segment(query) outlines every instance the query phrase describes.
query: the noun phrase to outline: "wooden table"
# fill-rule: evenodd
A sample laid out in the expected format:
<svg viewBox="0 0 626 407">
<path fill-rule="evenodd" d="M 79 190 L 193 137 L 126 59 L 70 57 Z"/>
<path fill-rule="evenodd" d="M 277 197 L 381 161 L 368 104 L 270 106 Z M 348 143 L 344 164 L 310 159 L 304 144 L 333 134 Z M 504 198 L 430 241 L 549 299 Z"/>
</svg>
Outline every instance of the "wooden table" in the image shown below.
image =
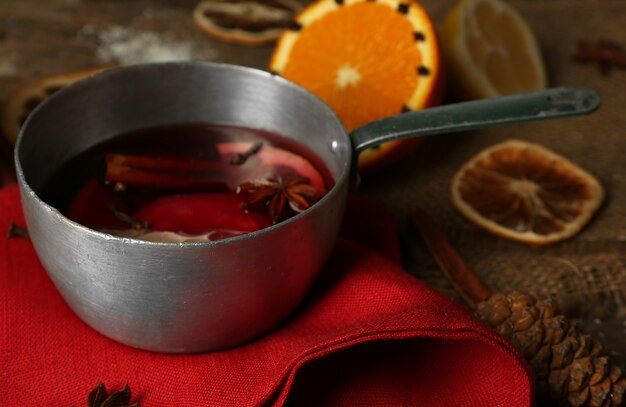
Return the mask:
<svg viewBox="0 0 626 407">
<path fill-rule="evenodd" d="M 611 39 L 626 45 L 626 2 L 619 0 L 552 0 L 548 1 L 517 0 L 509 2 L 524 15 L 534 31 L 541 46 L 552 85 L 584 85 L 597 89 L 603 97 L 603 107 L 592 116 L 563 121 L 519 126 L 441 137 L 425 143 L 408 158 L 386 171 L 366 178 L 359 193 L 374 196 L 386 205 L 398 221 L 408 270 L 434 287 L 456 298 L 406 221 L 408 215 L 417 205 L 430 212 L 474 270 L 493 288 L 507 291 L 518 289 L 555 296 L 566 313 L 577 320 L 600 341 L 618 364 L 626 365 L 626 163 L 622 155 L 626 150 L 626 115 L 622 113 L 626 102 L 626 71 L 616 71 L 608 76 L 602 76 L 595 67 L 573 64 L 571 58 L 579 39 Z M 245 47 L 223 43 L 209 38 L 196 28 L 190 16 L 196 0 L 139 0 L 127 1 L 105 0 L 1 0 L 0 9 L 0 99 L 21 83 L 43 76 L 133 59 L 129 48 L 134 38 L 141 37 L 146 57 L 183 56 L 234 63 L 259 68 L 266 68 L 272 47 Z M 576 239 L 546 248 L 534 248 L 493 237 L 466 222 L 449 203 L 449 181 L 458 167 L 481 149 L 508 138 L 519 138 L 539 142 L 562 153 L 597 175 L 607 189 L 609 198 L 592 223 Z M 422 0 L 423 4 L 438 24 L 456 1 L 452 0 Z M 0 145 L 0 161 L 10 168 L 11 146 L 4 141 Z"/>
</svg>

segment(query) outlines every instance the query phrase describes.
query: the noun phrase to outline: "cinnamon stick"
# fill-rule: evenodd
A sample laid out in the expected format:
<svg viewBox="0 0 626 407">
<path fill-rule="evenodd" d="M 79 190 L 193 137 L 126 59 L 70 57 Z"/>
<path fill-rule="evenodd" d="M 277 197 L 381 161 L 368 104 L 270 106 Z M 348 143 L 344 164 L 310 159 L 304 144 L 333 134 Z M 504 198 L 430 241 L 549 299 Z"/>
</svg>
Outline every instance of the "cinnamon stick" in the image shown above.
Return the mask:
<svg viewBox="0 0 626 407">
<path fill-rule="evenodd" d="M 411 221 L 418 231 L 428 250 L 434 259 L 443 274 L 450 283 L 454 289 L 472 309 L 476 309 L 477 304 L 488 299 L 492 293 L 491 289 L 470 269 L 429 215 L 425 211 L 418 209 L 411 214 Z"/>
<path fill-rule="evenodd" d="M 105 178 L 108 183 L 121 183 L 125 185 L 146 188 L 171 189 L 199 189 L 222 190 L 227 189 L 226 185 L 227 173 L 229 164 L 218 161 L 185 159 L 175 157 L 171 157 L 112 154 L 106 154 L 106 171 Z"/>
<path fill-rule="evenodd" d="M 228 165 L 217 160 L 211 160 L 195 159 L 184 157 L 160 155 L 135 155 L 114 153 L 106 154 L 106 162 L 107 166 L 118 166 L 155 171 L 198 171 L 202 170 L 209 171 L 216 171 L 225 170 Z"/>
</svg>

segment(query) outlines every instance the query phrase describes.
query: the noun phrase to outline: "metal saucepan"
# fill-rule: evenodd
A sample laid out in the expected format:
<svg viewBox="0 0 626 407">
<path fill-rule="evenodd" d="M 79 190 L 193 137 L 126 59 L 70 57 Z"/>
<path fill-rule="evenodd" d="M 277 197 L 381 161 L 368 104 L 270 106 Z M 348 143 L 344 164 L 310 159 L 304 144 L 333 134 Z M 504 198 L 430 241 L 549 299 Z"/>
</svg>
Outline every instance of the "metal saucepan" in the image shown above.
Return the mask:
<svg viewBox="0 0 626 407">
<path fill-rule="evenodd" d="M 16 145 L 16 169 L 28 228 L 36 252 L 60 293 L 80 318 L 104 335 L 133 347 L 162 352 L 202 352 L 234 346 L 266 332 L 286 317 L 304 297 L 333 249 L 339 231 L 351 178 L 355 179 L 357 155 L 361 150 L 388 140 L 575 115 L 593 111 L 600 103 L 596 93 L 582 89 L 554 89 L 535 93 L 446 106 L 408 113 L 371 123 L 348 134 L 336 114 L 317 97 L 289 81 L 258 70 L 223 64 L 200 62 L 177 62 L 133 66 L 111 70 L 68 87 L 44 102 L 26 121 Z M 324 161 L 335 181 L 334 187 L 315 205 L 285 222 L 257 232 L 216 242 L 185 244 L 149 242 L 110 236 L 71 221 L 38 197 L 49 175 L 69 160 L 97 144 L 134 129 L 183 122 L 205 122 L 256 128 L 278 133 L 307 146 Z"/>
</svg>

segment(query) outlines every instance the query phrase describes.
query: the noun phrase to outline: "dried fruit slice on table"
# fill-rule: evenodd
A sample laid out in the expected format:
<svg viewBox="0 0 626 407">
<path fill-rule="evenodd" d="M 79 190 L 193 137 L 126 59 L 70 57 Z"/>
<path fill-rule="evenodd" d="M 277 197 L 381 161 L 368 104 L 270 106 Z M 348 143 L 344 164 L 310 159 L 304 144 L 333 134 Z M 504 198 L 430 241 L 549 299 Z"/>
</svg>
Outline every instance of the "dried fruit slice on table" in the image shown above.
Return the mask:
<svg viewBox="0 0 626 407">
<path fill-rule="evenodd" d="M 446 65 L 448 88 L 453 96 L 460 99 L 478 99 L 546 88 L 546 77 L 544 64 L 532 31 L 519 13 L 510 6 L 499 0 L 462 0 L 445 18 L 441 31 L 441 44 Z"/>
<path fill-rule="evenodd" d="M 246 45 L 265 45 L 274 42 L 280 35 L 283 29 L 291 23 L 296 13 L 302 9 L 302 5 L 297 0 L 204 0 L 197 5 L 193 13 L 193 19 L 198 26 L 208 34 L 221 40 Z"/>
<path fill-rule="evenodd" d="M 14 144 L 16 140 L 22 125 L 30 113 L 42 102 L 47 98 L 59 90 L 77 81 L 89 77 L 111 67 L 75 71 L 42 78 L 31 82 L 26 83 L 12 91 L 7 97 L 0 114 L 1 120 L 2 131 L 7 139 Z"/>
<path fill-rule="evenodd" d="M 270 62 L 271 71 L 297 83 L 319 96 L 334 109 L 342 120 L 348 131 L 375 120 L 410 110 L 417 110 L 440 103 L 442 86 L 438 41 L 432 21 L 426 11 L 417 2 L 395 0 L 377 1 L 355 0 L 351 1 L 319 0 L 306 8 L 296 18 L 295 23 L 284 32 L 278 41 Z M 416 140 L 404 140 L 385 144 L 377 148 L 364 151 L 358 159 L 361 170 L 374 169 L 390 161 L 403 152 Z"/>
<path fill-rule="evenodd" d="M 546 244 L 566 239 L 577 233 L 590 219 L 605 198 L 603 188 L 594 177 L 567 159 L 539 145 L 517 140 L 511 140 L 486 149 L 467 162 L 453 177 L 451 189 L 453 205 L 469 220 L 490 232 L 502 237 L 534 244 Z"/>
</svg>

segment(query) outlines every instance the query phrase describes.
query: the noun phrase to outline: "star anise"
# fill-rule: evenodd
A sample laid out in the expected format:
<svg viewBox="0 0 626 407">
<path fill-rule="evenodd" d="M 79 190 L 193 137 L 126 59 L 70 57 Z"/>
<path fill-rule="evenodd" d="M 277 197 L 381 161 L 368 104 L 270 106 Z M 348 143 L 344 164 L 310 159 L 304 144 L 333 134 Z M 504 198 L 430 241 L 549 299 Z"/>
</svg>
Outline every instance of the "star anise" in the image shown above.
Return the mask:
<svg viewBox="0 0 626 407">
<path fill-rule="evenodd" d="M 296 176 L 280 177 L 282 176 L 274 176 L 274 177 L 246 182 L 239 185 L 236 192 L 244 196 L 244 200 L 245 208 L 249 210 L 267 210 L 273 222 L 276 223 L 287 218 L 292 215 L 303 211 L 319 200 L 321 196 L 320 191 L 310 185 L 307 178 Z"/>
<path fill-rule="evenodd" d="M 131 394 L 131 390 L 127 384 L 123 389 L 109 395 L 103 383 L 99 383 L 98 386 L 91 390 L 89 394 L 87 403 L 89 407 L 140 407 L 138 402 L 130 404 Z"/>
<path fill-rule="evenodd" d="M 608 75 L 612 68 L 626 69 L 626 52 L 623 47 L 613 41 L 601 40 L 595 43 L 585 40 L 578 42 L 578 51 L 573 57 L 574 61 L 581 63 L 591 63 L 599 65 L 602 74 Z"/>
</svg>

